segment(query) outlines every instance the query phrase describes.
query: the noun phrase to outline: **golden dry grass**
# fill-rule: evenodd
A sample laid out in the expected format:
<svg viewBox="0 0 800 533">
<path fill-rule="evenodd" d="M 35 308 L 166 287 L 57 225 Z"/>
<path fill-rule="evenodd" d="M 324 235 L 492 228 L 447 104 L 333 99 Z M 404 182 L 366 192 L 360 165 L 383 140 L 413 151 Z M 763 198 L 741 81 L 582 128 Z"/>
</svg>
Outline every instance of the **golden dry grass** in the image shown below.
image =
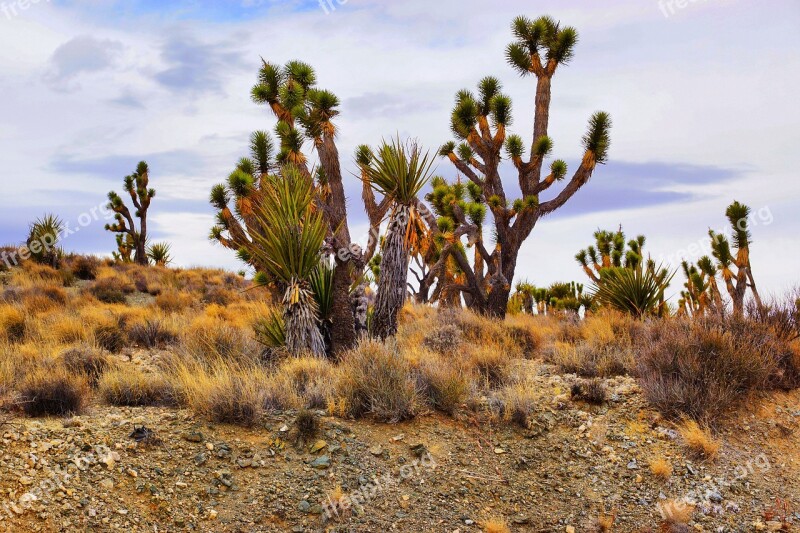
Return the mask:
<svg viewBox="0 0 800 533">
<path fill-rule="evenodd" d="M 510 533 L 511 531 L 506 520 L 502 518 L 490 518 L 481 523 L 484 533 Z"/>
<path fill-rule="evenodd" d="M 671 477 L 673 470 L 672 466 L 670 462 L 663 458 L 659 457 L 650 462 L 650 469 L 652 474 L 657 478 L 663 481 L 667 481 Z"/>
<path fill-rule="evenodd" d="M 695 506 L 686 501 L 682 500 L 671 499 L 660 503 L 659 508 L 665 525 L 686 525 L 691 521 L 695 511 Z"/>
<path fill-rule="evenodd" d="M 689 419 L 684 419 L 678 426 L 679 432 L 689 452 L 696 457 L 711 461 L 715 459 L 720 449 L 720 444 L 712 435 L 708 427 L 701 426 L 697 421 Z"/>
</svg>

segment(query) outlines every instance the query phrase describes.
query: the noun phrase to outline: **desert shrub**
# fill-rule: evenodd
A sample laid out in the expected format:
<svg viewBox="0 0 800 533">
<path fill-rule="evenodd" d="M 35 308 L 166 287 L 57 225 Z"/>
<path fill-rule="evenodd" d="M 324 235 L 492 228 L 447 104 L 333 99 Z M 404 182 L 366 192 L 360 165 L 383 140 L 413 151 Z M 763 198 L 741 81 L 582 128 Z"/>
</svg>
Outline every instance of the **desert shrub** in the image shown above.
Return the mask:
<svg viewBox="0 0 800 533">
<path fill-rule="evenodd" d="M 215 382 L 208 392 L 207 407 L 207 412 L 212 421 L 247 426 L 253 426 L 260 418 L 263 412 L 264 403 L 260 388 L 256 382 L 244 376 L 228 374 Z"/>
<path fill-rule="evenodd" d="M 505 387 L 497 392 L 492 398 L 489 406 L 493 414 L 499 414 L 505 422 L 512 423 L 524 428 L 530 428 L 533 415 L 537 412 L 538 407 L 541 402 L 528 383 L 520 382 Z"/>
<path fill-rule="evenodd" d="M 547 361 L 557 366 L 562 373 L 573 374 L 583 377 L 612 377 L 629 373 L 635 367 L 633 353 L 630 347 L 626 348 L 611 346 L 593 346 L 586 342 L 575 345 L 561 342 L 556 342 L 548 352 L 546 356 Z"/>
<path fill-rule="evenodd" d="M 418 376 L 419 388 L 422 394 L 435 409 L 451 414 L 465 401 L 469 393 L 470 386 L 468 377 L 460 367 L 439 357 L 422 360 L 419 367 Z"/>
<path fill-rule="evenodd" d="M 525 357 L 531 357 L 538 351 L 541 346 L 543 341 L 541 335 L 536 332 L 530 324 L 518 323 L 523 316 L 511 317 L 502 325 L 505 331 L 513 343 L 519 347 Z"/>
<path fill-rule="evenodd" d="M 88 399 L 89 387 L 86 378 L 82 375 L 70 373 L 66 368 L 40 368 L 28 374 L 23 380 L 19 387 L 19 400 L 23 410 L 28 416 L 36 417 L 45 416 L 62 416 L 81 413 Z"/>
<path fill-rule="evenodd" d="M 281 411 L 289 409 L 296 409 L 305 406 L 310 406 L 319 403 L 316 399 L 303 399 L 297 392 L 291 379 L 288 375 L 280 373 L 276 373 L 263 380 L 261 385 L 262 399 L 262 404 L 267 411 Z M 313 387 L 306 392 L 307 396 L 313 395 L 319 390 Z M 325 394 L 332 395 L 332 391 L 329 391 Z"/>
<path fill-rule="evenodd" d="M 638 373 L 640 384 L 648 400 L 664 414 L 671 417 L 687 416 L 709 423 L 726 411 L 735 407 L 754 393 L 788 385 L 787 369 L 792 363 L 793 352 L 767 329 L 754 322 L 740 319 L 699 319 L 694 321 L 678 320 L 661 323 L 640 359 Z"/>
<path fill-rule="evenodd" d="M 146 319 L 142 322 L 134 323 L 130 328 L 128 334 L 129 339 L 137 345 L 149 349 L 158 348 L 174 344 L 178 342 L 179 336 L 177 332 L 162 319 Z"/>
<path fill-rule="evenodd" d="M 606 387 L 602 380 L 598 378 L 588 380 L 584 380 L 574 383 L 571 389 L 571 399 L 583 401 L 596 405 L 601 405 L 606 402 L 607 392 Z"/>
<path fill-rule="evenodd" d="M 238 299 L 238 295 L 234 291 L 221 287 L 214 286 L 207 289 L 204 293 L 201 300 L 203 303 L 210 304 L 216 304 L 222 306 L 226 306 Z"/>
<path fill-rule="evenodd" d="M 111 277 L 96 280 L 92 286 L 88 288 L 88 292 L 98 300 L 104 303 L 113 304 L 126 302 L 126 293 L 123 289 L 123 285 L 119 283 L 119 278 Z"/>
<path fill-rule="evenodd" d="M 8 305 L 0 305 L 0 333 L 6 341 L 14 343 L 20 342 L 25 338 L 26 328 L 26 317 L 23 311 L 16 306 Z"/>
<path fill-rule="evenodd" d="M 673 468 L 670 462 L 663 458 L 659 457 L 650 462 L 650 467 L 651 473 L 657 478 L 663 481 L 667 480 L 672 476 Z"/>
<path fill-rule="evenodd" d="M 96 257 L 84 256 L 78 256 L 71 262 L 71 270 L 78 279 L 83 280 L 92 280 L 96 279 L 99 266 L 99 261 Z"/>
<path fill-rule="evenodd" d="M 97 344 L 104 349 L 112 353 L 119 353 L 126 346 L 128 341 L 125 320 L 121 315 L 107 317 L 101 322 L 94 325 L 94 337 Z"/>
<path fill-rule="evenodd" d="M 119 406 L 143 406 L 162 405 L 171 403 L 174 396 L 169 382 L 158 375 L 145 373 L 137 369 L 128 368 L 124 369 L 119 368 L 106 372 L 99 381 L 98 390 L 102 398 L 109 404 Z"/>
<path fill-rule="evenodd" d="M 333 385 L 333 367 L 327 360 L 311 357 L 288 358 L 281 364 L 277 371 L 277 375 L 284 375 L 289 378 L 292 389 L 305 400 L 307 408 L 322 408 L 326 407 L 328 399 L 332 393 Z"/>
<path fill-rule="evenodd" d="M 168 313 L 180 312 L 192 305 L 193 300 L 190 294 L 181 292 L 176 290 L 166 290 L 157 296 L 155 302 L 157 307 Z"/>
<path fill-rule="evenodd" d="M 440 354 L 452 354 L 456 352 L 463 340 L 463 336 L 459 327 L 454 324 L 446 324 L 432 328 L 424 337 L 423 342 L 424 346 Z"/>
<path fill-rule="evenodd" d="M 70 344 L 87 340 L 88 332 L 83 321 L 77 316 L 71 314 L 55 315 L 51 320 L 41 326 L 44 328 L 43 334 L 58 343 L 63 344 Z"/>
<path fill-rule="evenodd" d="M 193 356 L 208 360 L 213 360 L 219 358 L 229 360 L 243 359 L 248 360 L 259 360 L 262 350 L 249 331 L 232 326 L 222 319 L 202 316 L 194 320 L 184 334 L 182 340 L 182 346 Z"/>
<path fill-rule="evenodd" d="M 62 287 L 71 287 L 75 284 L 76 278 L 73 272 L 67 268 L 63 268 L 58 271 Z"/>
<path fill-rule="evenodd" d="M 496 344 L 485 344 L 471 347 L 466 356 L 465 364 L 467 369 L 475 373 L 484 385 L 490 388 L 496 387 L 502 384 L 508 376 L 510 367 L 513 357 L 503 346 Z"/>
<path fill-rule="evenodd" d="M 62 353 L 60 357 L 63 364 L 70 372 L 85 376 L 89 384 L 93 387 L 97 385 L 101 377 L 110 365 L 109 359 L 100 351 L 92 347 L 86 346 L 81 346 L 68 349 Z"/>
<path fill-rule="evenodd" d="M 398 351 L 394 342 L 384 343 L 373 340 L 365 340 L 342 357 L 336 395 L 345 405 L 344 411 L 353 416 L 372 414 L 382 421 L 396 422 L 411 418 L 417 413 L 418 391 L 408 362 Z"/>
</svg>

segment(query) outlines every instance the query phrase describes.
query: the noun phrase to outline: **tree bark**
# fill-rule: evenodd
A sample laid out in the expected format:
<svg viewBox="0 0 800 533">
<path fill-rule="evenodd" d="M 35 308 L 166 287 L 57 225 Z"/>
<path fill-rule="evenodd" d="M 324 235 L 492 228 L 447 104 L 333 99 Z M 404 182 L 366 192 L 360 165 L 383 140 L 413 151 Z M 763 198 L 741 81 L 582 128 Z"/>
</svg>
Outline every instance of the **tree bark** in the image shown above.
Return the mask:
<svg viewBox="0 0 800 533">
<path fill-rule="evenodd" d="M 373 336 L 382 340 L 397 334 L 397 316 L 405 302 L 408 273 L 408 251 L 405 245 L 405 232 L 408 222 L 408 206 L 401 206 L 391 217 L 388 234 L 385 243 L 381 263 L 381 270 L 379 280 L 373 320 Z"/>
</svg>

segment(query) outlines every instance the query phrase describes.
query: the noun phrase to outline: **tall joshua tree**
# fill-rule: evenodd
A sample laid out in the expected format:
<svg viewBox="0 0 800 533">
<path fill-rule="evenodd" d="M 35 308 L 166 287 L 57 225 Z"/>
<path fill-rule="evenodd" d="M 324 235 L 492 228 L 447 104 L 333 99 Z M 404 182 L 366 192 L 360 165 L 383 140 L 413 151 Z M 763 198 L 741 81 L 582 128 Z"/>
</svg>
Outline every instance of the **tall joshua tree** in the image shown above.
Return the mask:
<svg viewBox="0 0 800 533">
<path fill-rule="evenodd" d="M 382 250 L 377 294 L 373 319 L 373 336 L 384 339 L 397 333 L 397 316 L 405 301 L 407 290 L 409 255 L 415 237 L 419 235 L 419 228 L 425 228 L 425 223 L 418 210 L 419 201 L 418 195 L 429 179 L 433 160 L 414 143 L 403 143 L 398 138 L 390 144 L 384 143 L 371 159 L 367 174 L 371 186 L 391 202 L 388 227 Z"/>
<path fill-rule="evenodd" d="M 294 355 L 308 353 L 321 358 L 326 354 L 325 344 L 320 329 L 319 313 L 320 309 L 312 290 L 312 278 L 320 263 L 320 250 L 326 234 L 326 226 L 321 212 L 314 207 L 314 188 L 310 178 L 291 166 L 286 166 L 279 176 L 269 175 L 264 182 L 261 201 L 255 208 L 254 216 L 258 218 L 264 231 L 253 234 L 254 244 L 253 248 L 258 264 L 262 264 L 283 290 L 283 314 L 286 348 Z"/>
<path fill-rule="evenodd" d="M 251 139 L 252 157 L 241 161 L 226 184 L 217 185 L 212 191 L 211 202 L 218 209 L 217 224 L 212 230 L 211 238 L 238 252 L 241 258 L 248 262 L 256 261 L 252 248 L 258 234 L 264 231 L 251 214 L 259 202 L 260 180 L 277 166 L 292 166 L 301 174 L 316 181 L 314 204 L 322 213 L 327 229 L 326 248 L 335 258 L 332 287 L 333 296 L 331 340 L 335 353 L 350 347 L 357 341 L 349 297 L 351 285 L 359 278 L 369 257 L 350 239 L 345 196 L 336 138 L 338 131 L 334 121 L 338 115 L 339 99 L 329 91 L 318 88 L 316 75 L 312 67 L 300 61 L 291 61 L 281 66 L 264 61 L 251 95 L 254 102 L 268 107 L 277 120 L 275 130 L 278 140 L 276 154 L 272 149 L 272 142 L 267 134 L 260 132 Z M 312 169 L 306 151 L 307 142 L 319 153 L 319 167 Z M 378 205 L 367 205 L 368 213 L 379 214 Z M 253 264 L 258 269 L 264 266 Z"/>
<path fill-rule="evenodd" d="M 726 217 L 730 223 L 732 232 L 731 238 L 736 250 L 735 254 L 731 248 L 731 243 L 725 235 L 715 233 L 713 230 L 709 230 L 713 256 L 717 261 L 717 269 L 721 275 L 732 301 L 734 315 L 741 316 L 744 311 L 744 300 L 749 286 L 759 309 L 763 307 L 754 279 L 750 262 L 750 254 L 749 247 L 752 241 L 749 226 L 750 207 L 735 201 L 726 210 Z"/>
<path fill-rule="evenodd" d="M 124 178 L 124 190 L 129 194 L 135 210 L 133 216 L 120 196 L 114 190 L 108 193 L 109 202 L 108 206 L 115 214 L 115 224 L 106 224 L 105 229 L 119 234 L 117 239 L 118 247 L 121 243 L 126 246 L 131 245 L 133 249 L 133 262 L 142 265 L 147 265 L 149 261 L 146 248 L 147 238 L 147 215 L 151 202 L 155 195 L 155 189 L 149 187 L 149 171 L 147 163 L 143 161 L 138 164 L 134 173 Z M 139 229 L 136 228 L 134 217 L 139 219 Z M 121 256 L 123 252 L 121 245 L 119 251 Z"/>
<path fill-rule="evenodd" d="M 584 154 L 576 171 L 563 189 L 550 200 L 540 202 L 539 196 L 567 176 L 567 164 L 560 160 L 552 161 L 548 172 L 543 172 L 545 158 L 552 152 L 553 142 L 548 135 L 552 80 L 558 69 L 572 58 L 578 37 L 575 28 L 563 26 L 548 16 L 532 20 L 522 16 L 514 20 L 511 28 L 516 40 L 508 46 L 506 52 L 508 62 L 522 76 L 534 75 L 537 80 L 533 136 L 528 153 L 520 136 L 506 133 L 512 121 L 511 99 L 501 91 L 500 80 L 488 76 L 479 82 L 477 94 L 467 90 L 458 92 L 451 120 L 452 131 L 461 143 L 450 142 L 442 147 L 440 154 L 449 158 L 458 170 L 481 189 L 481 195 L 493 215 L 497 245 L 491 254 L 479 248 L 490 275 L 489 289 L 485 289 L 482 282 L 465 261 L 458 260 L 466 274 L 467 282 L 465 289 L 475 301 L 475 307 L 495 316 L 504 316 L 520 248 L 539 220 L 563 206 L 591 177 L 597 165 L 605 162 L 608 154 L 610 122 L 609 114 L 597 112 L 590 118 L 588 130 L 583 139 Z M 521 196 L 515 200 L 508 197 L 500 173 L 503 148 L 516 169 Z M 445 247 L 445 253 L 460 255 L 459 246 Z"/>
</svg>

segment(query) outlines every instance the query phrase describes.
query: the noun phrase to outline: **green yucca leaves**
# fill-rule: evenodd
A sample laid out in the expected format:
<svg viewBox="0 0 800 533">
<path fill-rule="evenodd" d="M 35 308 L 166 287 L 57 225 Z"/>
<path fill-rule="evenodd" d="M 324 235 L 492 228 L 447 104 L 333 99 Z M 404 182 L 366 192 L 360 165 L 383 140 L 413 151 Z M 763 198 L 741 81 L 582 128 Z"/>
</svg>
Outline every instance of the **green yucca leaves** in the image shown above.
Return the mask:
<svg viewBox="0 0 800 533">
<path fill-rule="evenodd" d="M 514 159 L 523 157 L 524 153 L 524 147 L 522 138 L 518 135 L 509 135 L 506 139 L 505 144 L 505 148 L 507 153 L 510 158 Z"/>
<path fill-rule="evenodd" d="M 263 265 L 275 278 L 288 285 L 294 282 L 307 280 L 319 263 L 320 249 L 326 233 L 326 228 L 322 213 L 313 208 L 313 186 L 310 180 L 302 175 L 293 166 L 286 166 L 279 176 L 268 176 L 263 201 L 256 207 L 256 215 L 264 232 L 251 234 L 255 244 L 253 252 L 259 264 Z"/>
<path fill-rule="evenodd" d="M 509 126 L 512 122 L 512 102 L 510 97 L 498 94 L 491 99 L 490 112 L 492 119 L 496 125 Z"/>
<path fill-rule="evenodd" d="M 594 156 L 595 161 L 599 164 L 605 163 L 607 159 L 610 142 L 610 133 L 611 123 L 610 114 L 603 112 L 597 112 L 590 118 L 588 130 L 583 138 L 583 142 L 585 150 L 591 152 Z"/>
<path fill-rule="evenodd" d="M 614 267 L 603 269 L 600 274 L 600 282 L 593 287 L 592 294 L 599 303 L 638 317 L 657 313 L 664 299 L 664 294 L 675 273 L 670 274 L 660 268 L 646 268 L 640 265 L 636 268 L 630 268 Z"/>
<path fill-rule="evenodd" d="M 256 340 L 262 344 L 270 348 L 280 348 L 286 346 L 286 336 L 285 325 L 282 313 L 275 308 L 271 308 L 266 316 L 260 319 L 254 324 L 254 328 L 256 335 Z"/>
<path fill-rule="evenodd" d="M 439 152 L 438 152 L 440 156 L 444 157 L 448 157 L 452 153 L 453 153 L 456 147 L 456 142 L 450 141 L 441 146 Z"/>
<path fill-rule="evenodd" d="M 398 137 L 389 143 L 384 142 L 375 154 L 367 172 L 371 186 L 385 196 L 402 205 L 411 205 L 420 191 L 430 179 L 433 161 L 427 152 L 423 154 L 421 149 L 416 143 L 404 143 Z"/>
<path fill-rule="evenodd" d="M 147 255 L 151 262 L 152 262 L 156 265 L 165 266 L 172 262 L 171 249 L 171 244 L 164 242 L 154 243 L 147 248 Z"/>
<path fill-rule="evenodd" d="M 332 317 L 333 299 L 333 286 L 334 268 L 329 264 L 325 262 L 320 262 L 316 269 L 310 274 L 309 281 L 312 294 L 316 302 L 320 320 L 328 320 Z"/>
<path fill-rule="evenodd" d="M 553 148 L 553 142 L 551 138 L 547 136 L 541 136 L 534 142 L 533 151 L 536 156 L 542 158 L 550 154 Z"/>
<path fill-rule="evenodd" d="M 251 134 L 250 142 L 251 158 L 260 173 L 264 174 L 268 173 L 272 165 L 275 150 L 273 140 L 267 131 L 256 131 Z M 254 172 L 249 173 L 254 174 Z"/>
<path fill-rule="evenodd" d="M 566 162 L 562 160 L 554 160 L 551 165 L 551 172 L 555 180 L 559 181 L 564 179 L 567 173 L 568 168 Z"/>
</svg>

